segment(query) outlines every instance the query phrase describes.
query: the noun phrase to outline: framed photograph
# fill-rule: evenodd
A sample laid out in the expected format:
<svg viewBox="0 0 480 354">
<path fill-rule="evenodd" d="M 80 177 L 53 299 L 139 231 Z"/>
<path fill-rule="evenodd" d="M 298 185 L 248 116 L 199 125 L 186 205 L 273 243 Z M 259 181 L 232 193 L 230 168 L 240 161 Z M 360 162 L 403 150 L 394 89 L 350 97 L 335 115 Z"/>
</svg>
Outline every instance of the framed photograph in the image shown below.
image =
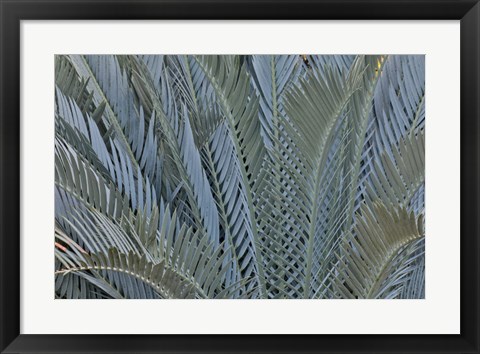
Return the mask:
<svg viewBox="0 0 480 354">
<path fill-rule="evenodd" d="M 476 0 L 286 1 L 171 1 L 1 0 L 1 97 L 0 240 L 1 244 L 0 347 L 1 353 L 360 353 L 479 353 L 478 292 L 478 157 L 480 6 Z"/>
</svg>

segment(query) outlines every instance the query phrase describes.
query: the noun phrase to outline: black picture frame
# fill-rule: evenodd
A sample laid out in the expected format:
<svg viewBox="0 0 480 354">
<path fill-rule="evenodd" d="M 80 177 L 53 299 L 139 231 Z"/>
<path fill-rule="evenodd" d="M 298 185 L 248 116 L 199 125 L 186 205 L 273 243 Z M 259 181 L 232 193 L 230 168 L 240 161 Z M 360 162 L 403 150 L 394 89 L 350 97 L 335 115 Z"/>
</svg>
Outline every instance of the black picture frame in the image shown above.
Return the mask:
<svg viewBox="0 0 480 354">
<path fill-rule="evenodd" d="M 0 279 L 0 349 L 2 353 L 199 353 L 445 353 L 479 353 L 479 272 L 478 213 L 479 177 L 478 150 L 479 124 L 480 6 L 476 0 L 296 0 L 231 0 L 139 0 L 99 1 L 77 0 L 0 0 L 1 22 L 1 52 L 0 183 L 0 248 L 1 252 Z M 443 20 L 450 19 L 461 20 L 461 335 L 24 335 L 20 333 L 20 163 L 21 156 L 20 125 L 20 21 L 31 20 L 206 19 L 337 19 L 392 20 L 403 19 Z"/>
</svg>

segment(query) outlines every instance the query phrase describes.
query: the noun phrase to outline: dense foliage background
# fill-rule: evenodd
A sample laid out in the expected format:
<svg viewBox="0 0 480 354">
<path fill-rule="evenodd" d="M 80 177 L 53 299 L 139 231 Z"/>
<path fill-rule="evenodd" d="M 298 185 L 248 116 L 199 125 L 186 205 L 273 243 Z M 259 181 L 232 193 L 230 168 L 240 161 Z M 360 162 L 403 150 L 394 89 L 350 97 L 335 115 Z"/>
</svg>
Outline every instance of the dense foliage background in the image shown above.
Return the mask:
<svg viewBox="0 0 480 354">
<path fill-rule="evenodd" d="M 130 56 L 72 55 L 55 58 L 55 256 L 55 298 L 423 298 L 425 278 L 424 251 L 424 179 L 425 69 L 423 56 L 323 56 L 319 55 L 187 56 L 136 55 Z"/>
</svg>

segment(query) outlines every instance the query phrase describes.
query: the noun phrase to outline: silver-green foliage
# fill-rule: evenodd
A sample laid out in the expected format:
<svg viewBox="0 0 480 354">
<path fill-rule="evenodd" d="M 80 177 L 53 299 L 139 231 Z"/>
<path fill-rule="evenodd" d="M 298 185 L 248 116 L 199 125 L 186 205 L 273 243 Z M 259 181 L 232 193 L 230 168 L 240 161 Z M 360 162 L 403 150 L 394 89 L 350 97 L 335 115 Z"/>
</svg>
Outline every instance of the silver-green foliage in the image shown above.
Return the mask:
<svg viewBox="0 0 480 354">
<path fill-rule="evenodd" d="M 424 123 L 425 119 L 424 56 L 314 56 L 284 55 L 222 56 L 138 56 L 68 55 L 55 58 L 55 296 L 63 298 L 423 298 L 425 277 L 424 254 Z"/>
</svg>

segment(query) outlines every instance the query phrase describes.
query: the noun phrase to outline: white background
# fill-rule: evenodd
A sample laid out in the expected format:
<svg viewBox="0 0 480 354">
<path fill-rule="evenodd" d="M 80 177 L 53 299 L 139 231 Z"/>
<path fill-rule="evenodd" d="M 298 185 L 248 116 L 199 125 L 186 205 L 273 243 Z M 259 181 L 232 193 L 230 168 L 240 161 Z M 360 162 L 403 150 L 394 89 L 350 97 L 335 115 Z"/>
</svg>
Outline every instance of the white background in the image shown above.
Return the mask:
<svg viewBox="0 0 480 354">
<path fill-rule="evenodd" d="M 212 22 L 184 21 L 104 22 L 22 21 L 21 28 L 21 170 L 21 260 L 21 334 L 86 333 L 382 333 L 460 333 L 459 266 L 460 107 L 460 26 L 458 21 L 390 21 L 363 22 L 343 21 L 260 21 Z M 54 300 L 54 54 L 216 54 L 426 54 L 426 300 Z"/>
</svg>

